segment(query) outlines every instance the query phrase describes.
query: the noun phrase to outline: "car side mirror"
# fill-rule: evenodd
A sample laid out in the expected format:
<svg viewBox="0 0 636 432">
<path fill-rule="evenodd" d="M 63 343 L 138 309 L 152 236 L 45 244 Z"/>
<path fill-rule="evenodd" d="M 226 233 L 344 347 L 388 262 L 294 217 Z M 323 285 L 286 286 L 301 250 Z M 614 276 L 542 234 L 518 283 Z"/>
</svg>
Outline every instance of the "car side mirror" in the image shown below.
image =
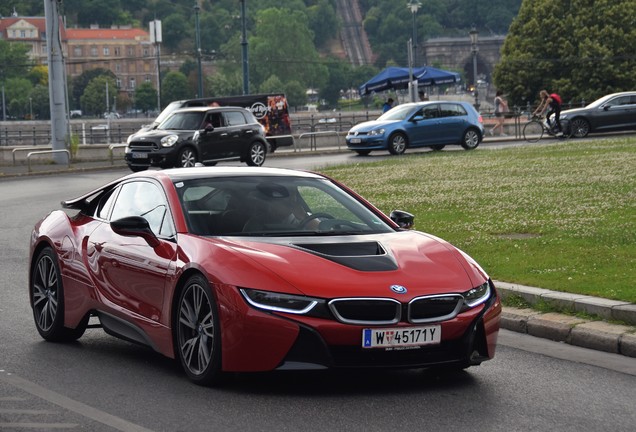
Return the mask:
<svg viewBox="0 0 636 432">
<path fill-rule="evenodd" d="M 148 221 L 144 218 L 140 216 L 129 216 L 111 222 L 110 225 L 114 232 L 123 236 L 138 236 L 143 238 L 151 247 L 155 247 L 160 244 L 159 240 L 150 228 Z"/>
<path fill-rule="evenodd" d="M 414 224 L 414 215 L 404 211 L 398 210 L 393 210 L 390 214 L 390 219 L 394 221 L 400 228 L 405 229 L 411 229 Z"/>
</svg>

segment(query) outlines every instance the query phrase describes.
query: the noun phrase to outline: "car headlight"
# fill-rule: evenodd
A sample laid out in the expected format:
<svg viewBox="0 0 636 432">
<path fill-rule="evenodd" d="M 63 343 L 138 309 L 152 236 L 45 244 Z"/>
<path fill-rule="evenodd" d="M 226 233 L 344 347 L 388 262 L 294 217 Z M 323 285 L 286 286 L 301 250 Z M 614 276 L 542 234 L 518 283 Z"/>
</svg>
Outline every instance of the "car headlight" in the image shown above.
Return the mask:
<svg viewBox="0 0 636 432">
<path fill-rule="evenodd" d="M 385 131 L 385 129 L 383 128 L 381 129 L 379 129 L 371 130 L 369 133 L 370 136 L 377 136 L 384 135 Z"/>
<path fill-rule="evenodd" d="M 162 147 L 170 147 L 174 145 L 178 140 L 179 139 L 178 135 L 170 135 L 161 139 L 161 143 L 160 141 Z"/>
<path fill-rule="evenodd" d="M 240 289 L 241 294 L 249 304 L 257 308 L 272 311 L 282 312 L 296 314 L 306 314 L 318 304 L 319 299 L 302 296 L 285 294 L 260 290 L 248 289 Z"/>
<path fill-rule="evenodd" d="M 483 303 L 489 298 L 491 294 L 491 290 L 490 285 L 488 280 L 486 282 L 470 290 L 463 293 L 462 294 L 464 298 L 464 302 L 466 306 L 471 308 Z"/>
</svg>

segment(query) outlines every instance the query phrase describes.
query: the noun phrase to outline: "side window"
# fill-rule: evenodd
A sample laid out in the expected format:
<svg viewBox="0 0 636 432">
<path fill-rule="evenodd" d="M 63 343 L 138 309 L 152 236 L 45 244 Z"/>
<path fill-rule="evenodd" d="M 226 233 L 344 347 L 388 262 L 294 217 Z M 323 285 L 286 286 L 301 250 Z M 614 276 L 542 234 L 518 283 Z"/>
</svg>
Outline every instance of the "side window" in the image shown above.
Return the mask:
<svg viewBox="0 0 636 432">
<path fill-rule="evenodd" d="M 424 107 L 423 112 L 425 120 L 426 119 L 430 119 L 439 117 L 438 106 L 439 105 L 430 105 L 432 106 L 428 106 Z"/>
<path fill-rule="evenodd" d="M 237 111 L 229 111 L 224 113 L 225 119 L 227 123 L 228 126 L 235 126 L 247 124 L 244 116 L 241 112 Z"/>
<path fill-rule="evenodd" d="M 116 220 L 124 217 L 133 216 L 140 216 L 145 218 L 149 223 L 151 229 L 156 235 L 165 236 L 172 236 L 174 233 L 174 229 L 168 213 L 168 208 L 165 197 L 159 187 L 152 183 L 144 181 L 128 182 L 122 186 L 114 204 L 112 213 L 111 220 Z"/>
<path fill-rule="evenodd" d="M 465 110 L 460 104 L 454 104 L 444 103 L 440 105 L 441 116 L 445 117 L 462 116 L 467 114 Z"/>
<path fill-rule="evenodd" d="M 107 220 L 115 199 L 117 196 L 117 192 L 120 188 L 115 188 L 107 193 L 101 198 L 96 211 L 96 216 L 101 219 Z"/>
</svg>

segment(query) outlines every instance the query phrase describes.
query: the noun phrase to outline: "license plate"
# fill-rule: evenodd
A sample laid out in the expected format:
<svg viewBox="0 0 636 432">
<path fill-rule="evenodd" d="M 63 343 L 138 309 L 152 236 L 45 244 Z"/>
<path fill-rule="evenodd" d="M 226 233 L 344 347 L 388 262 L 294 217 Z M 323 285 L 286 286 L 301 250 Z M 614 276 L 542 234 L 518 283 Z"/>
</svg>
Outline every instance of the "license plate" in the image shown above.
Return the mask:
<svg viewBox="0 0 636 432">
<path fill-rule="evenodd" d="M 430 326 L 399 328 L 384 328 L 363 329 L 362 334 L 362 348 L 398 347 L 419 346 L 424 345 L 439 344 L 441 341 L 441 325 Z"/>
<path fill-rule="evenodd" d="M 132 158 L 135 159 L 146 159 L 148 158 L 148 154 L 146 153 L 139 153 L 133 152 L 132 154 Z"/>
<path fill-rule="evenodd" d="M 351 140 L 350 138 L 350 143 L 355 144 L 361 143 L 361 139 L 359 138 L 352 138 Z"/>
</svg>

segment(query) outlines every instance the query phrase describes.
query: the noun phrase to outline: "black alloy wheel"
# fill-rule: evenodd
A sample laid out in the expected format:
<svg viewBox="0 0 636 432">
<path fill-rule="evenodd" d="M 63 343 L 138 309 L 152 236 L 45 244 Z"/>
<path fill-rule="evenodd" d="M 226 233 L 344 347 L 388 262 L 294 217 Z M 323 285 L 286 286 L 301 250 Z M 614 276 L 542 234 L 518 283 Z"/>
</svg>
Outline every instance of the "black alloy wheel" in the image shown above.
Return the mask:
<svg viewBox="0 0 636 432">
<path fill-rule="evenodd" d="M 42 250 L 38 256 L 33 267 L 30 282 L 30 299 L 36 328 L 43 339 L 55 342 L 66 342 L 73 341 L 81 337 L 86 330 L 89 316 L 82 320 L 76 329 L 64 328 L 64 291 L 56 254 L 48 247 Z"/>
<path fill-rule="evenodd" d="M 590 126 L 588 121 L 582 118 L 576 118 L 571 121 L 571 136 L 575 138 L 581 138 L 585 137 L 589 134 L 590 130 Z"/>
<path fill-rule="evenodd" d="M 203 276 L 197 274 L 189 278 L 181 291 L 176 308 L 175 322 L 173 327 L 175 344 L 178 359 L 190 380 L 199 385 L 210 385 L 218 382 L 221 374 L 221 341 L 218 312 L 217 306 L 208 282 Z"/>
</svg>

